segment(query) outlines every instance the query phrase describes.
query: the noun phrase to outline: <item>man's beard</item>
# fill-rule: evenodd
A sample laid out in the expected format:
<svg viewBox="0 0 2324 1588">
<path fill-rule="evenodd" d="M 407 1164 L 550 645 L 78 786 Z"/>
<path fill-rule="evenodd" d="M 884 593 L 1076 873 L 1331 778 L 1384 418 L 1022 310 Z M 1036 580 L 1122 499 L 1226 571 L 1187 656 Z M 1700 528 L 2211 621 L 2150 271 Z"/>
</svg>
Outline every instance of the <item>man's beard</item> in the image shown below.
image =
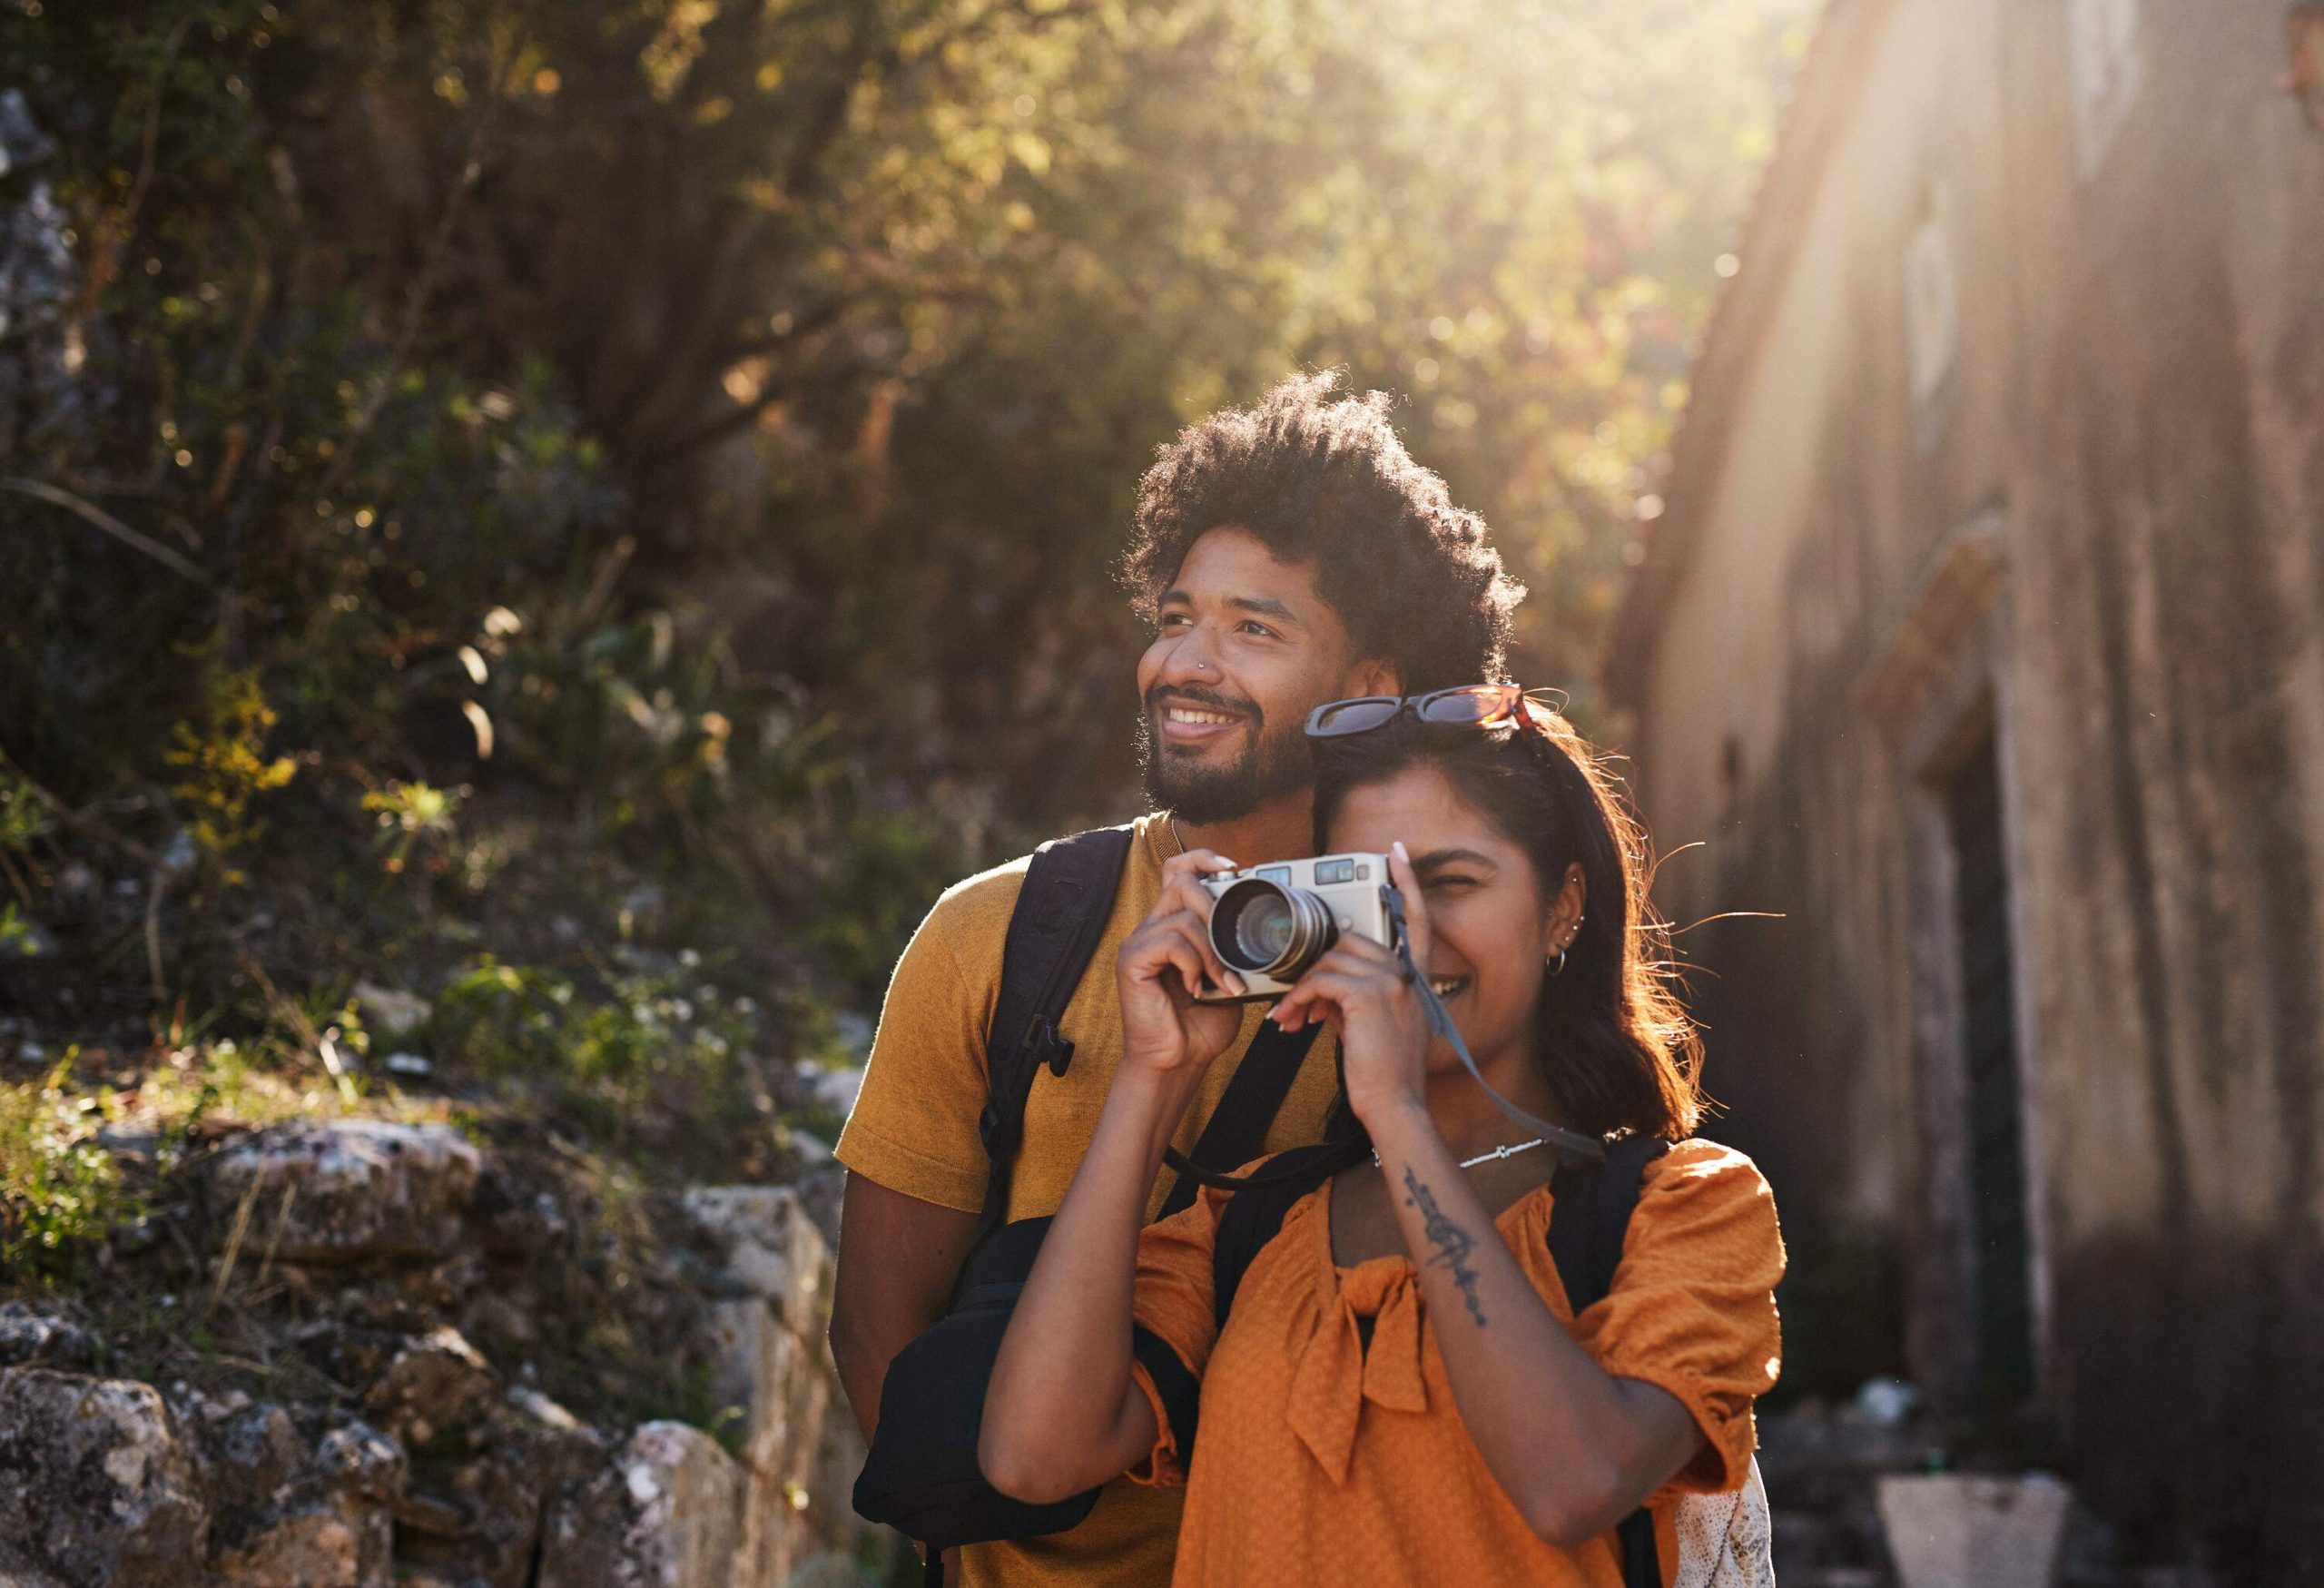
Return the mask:
<svg viewBox="0 0 2324 1588">
<path fill-rule="evenodd" d="M 1297 792 L 1313 782 L 1313 756 L 1298 729 L 1270 735 L 1263 711 L 1255 702 L 1236 700 L 1200 688 L 1157 688 L 1148 693 L 1138 724 L 1139 756 L 1146 792 L 1155 808 L 1170 810 L 1179 820 L 1196 826 L 1240 818 L 1265 801 Z M 1153 722 L 1165 696 L 1236 714 L 1247 719 L 1246 749 L 1230 765 L 1216 769 L 1174 756 L 1167 744 L 1157 743 Z"/>
</svg>

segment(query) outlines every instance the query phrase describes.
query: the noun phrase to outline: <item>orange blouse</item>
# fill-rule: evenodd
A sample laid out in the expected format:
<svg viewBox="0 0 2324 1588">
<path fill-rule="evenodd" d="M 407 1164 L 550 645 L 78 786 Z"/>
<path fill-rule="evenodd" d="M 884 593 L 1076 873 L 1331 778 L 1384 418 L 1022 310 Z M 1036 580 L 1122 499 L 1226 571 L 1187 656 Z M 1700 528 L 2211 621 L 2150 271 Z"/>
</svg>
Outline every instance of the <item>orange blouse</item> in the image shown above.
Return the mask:
<svg viewBox="0 0 2324 1588">
<path fill-rule="evenodd" d="M 1524 1584 L 1531 1588 L 1620 1588 L 1621 1568 L 1611 1532 L 1571 1551 L 1541 1541 L 1499 1487 L 1460 1419 L 1412 1262 L 1392 1253 L 1344 1268 L 1332 1261 L 1327 1187 L 1298 1201 L 1246 1271 L 1222 1336 L 1213 1321 L 1212 1248 L 1226 1195 L 1207 1189 L 1186 1211 L 1147 1228 L 1140 1243 L 1134 1315 L 1201 1379 L 1196 1458 L 1187 1474 L 1152 1377 L 1134 1368 L 1162 1430 L 1139 1481 L 1188 1484 L 1173 1583 L 1179 1588 L 1307 1584 Z M 1756 1443 L 1751 1406 L 1779 1372 L 1779 1330 L 1772 1291 L 1785 1263 L 1771 1193 L 1743 1155 L 1699 1139 L 1678 1144 L 1646 1168 L 1610 1294 L 1574 1321 L 1547 1244 L 1551 1198 L 1544 1186 L 1504 1209 L 1495 1226 L 1552 1312 L 1609 1374 L 1657 1385 L 1687 1406 L 1708 1439 L 1704 1454 L 1651 1498 L 1665 1563 L 1671 1561 L 1669 1510 L 1681 1492 L 1716 1492 L 1741 1485 Z M 1375 1319 L 1367 1350 L 1356 1319 Z"/>
</svg>

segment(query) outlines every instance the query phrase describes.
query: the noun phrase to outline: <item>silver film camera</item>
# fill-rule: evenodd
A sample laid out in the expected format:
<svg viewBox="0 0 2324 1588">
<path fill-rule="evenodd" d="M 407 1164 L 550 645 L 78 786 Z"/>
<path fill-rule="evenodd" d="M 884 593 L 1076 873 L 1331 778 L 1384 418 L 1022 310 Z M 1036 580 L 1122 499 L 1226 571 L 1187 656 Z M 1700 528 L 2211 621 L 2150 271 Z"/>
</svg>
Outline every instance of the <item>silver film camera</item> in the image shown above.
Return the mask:
<svg viewBox="0 0 2324 1588">
<path fill-rule="evenodd" d="M 1376 853 L 1344 853 L 1274 863 L 1203 878 L 1203 884 L 1215 898 L 1208 935 L 1216 955 L 1243 979 L 1245 991 L 1235 995 L 1209 986 L 1197 995 L 1199 1002 L 1236 1002 L 1275 998 L 1290 988 L 1344 932 L 1393 946 L 1396 929 L 1387 896 L 1391 889 L 1387 856 Z"/>
</svg>

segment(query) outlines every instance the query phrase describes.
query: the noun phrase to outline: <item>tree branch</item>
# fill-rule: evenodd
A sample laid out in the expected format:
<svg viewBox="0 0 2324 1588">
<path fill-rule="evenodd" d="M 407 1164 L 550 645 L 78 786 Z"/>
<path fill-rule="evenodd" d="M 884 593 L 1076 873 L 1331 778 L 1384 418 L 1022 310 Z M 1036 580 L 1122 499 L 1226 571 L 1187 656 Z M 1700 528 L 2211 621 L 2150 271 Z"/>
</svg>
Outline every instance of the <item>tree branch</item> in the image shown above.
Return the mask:
<svg viewBox="0 0 2324 1588">
<path fill-rule="evenodd" d="M 768 330 L 730 340 L 724 362 L 729 365 L 743 359 L 765 354 L 793 344 L 836 322 L 846 311 L 868 300 L 870 294 L 858 292 L 830 300 L 803 316 L 795 317 L 789 328 L 779 333 Z"/>
<path fill-rule="evenodd" d="M 670 457 L 684 457 L 718 442 L 752 425 L 765 412 L 807 384 L 803 378 L 768 383 L 753 399 L 708 421 L 674 441 L 667 449 Z M 836 369 L 818 371 L 817 380 L 835 385 L 875 372 L 867 360 L 853 360 Z"/>
<path fill-rule="evenodd" d="M 425 310 L 445 266 L 458 222 L 483 171 L 489 135 L 496 126 L 502 103 L 498 71 L 496 65 L 470 130 L 468 147 L 458 176 L 438 218 L 419 270 L 411 285 L 390 355 L 356 420 L 336 448 L 331 464 L 314 491 L 318 498 L 328 498 L 350 472 L 360 445 L 373 428 L 416 344 Z"/>
<path fill-rule="evenodd" d="M 18 477 L 0 477 L 0 489 L 28 496 L 62 508 L 209 590 L 230 600 L 235 598 L 203 570 L 172 548 L 132 528 L 84 498 L 47 482 Z"/>
</svg>

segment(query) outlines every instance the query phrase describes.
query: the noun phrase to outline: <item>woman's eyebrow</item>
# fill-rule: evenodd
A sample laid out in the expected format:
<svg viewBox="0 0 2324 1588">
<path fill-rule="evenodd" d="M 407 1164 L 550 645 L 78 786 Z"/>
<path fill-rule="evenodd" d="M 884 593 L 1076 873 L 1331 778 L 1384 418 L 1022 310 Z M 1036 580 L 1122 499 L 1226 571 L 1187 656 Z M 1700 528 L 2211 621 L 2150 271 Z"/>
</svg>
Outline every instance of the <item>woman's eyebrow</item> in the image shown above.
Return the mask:
<svg viewBox="0 0 2324 1588">
<path fill-rule="evenodd" d="M 1430 871 L 1447 864 L 1465 862 L 1494 870 L 1496 863 L 1489 855 L 1473 850 L 1455 846 L 1433 851 L 1413 859 L 1413 863 L 1416 873 Z"/>
</svg>

